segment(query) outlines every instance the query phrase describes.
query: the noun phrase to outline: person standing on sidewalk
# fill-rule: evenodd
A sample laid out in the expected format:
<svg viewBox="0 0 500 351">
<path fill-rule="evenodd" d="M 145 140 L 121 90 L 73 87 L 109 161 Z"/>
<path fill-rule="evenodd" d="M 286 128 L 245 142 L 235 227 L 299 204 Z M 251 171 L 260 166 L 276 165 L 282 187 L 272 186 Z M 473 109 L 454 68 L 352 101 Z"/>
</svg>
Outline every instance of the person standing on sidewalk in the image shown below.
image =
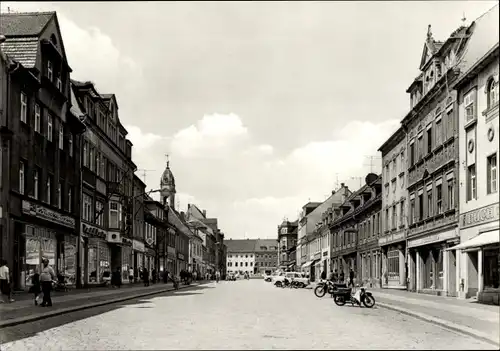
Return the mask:
<svg viewBox="0 0 500 351">
<path fill-rule="evenodd" d="M 4 303 L 3 295 L 7 296 L 9 302 L 14 302 L 14 301 L 11 296 L 10 279 L 10 274 L 8 266 L 6 260 L 2 259 L 0 269 L 0 291 L 2 296 L 1 303 Z"/>
<path fill-rule="evenodd" d="M 52 282 L 57 278 L 53 269 L 49 264 L 49 260 L 47 258 L 43 258 L 42 261 L 44 267 L 40 276 L 41 286 L 43 294 L 43 300 L 40 306 L 43 307 L 48 306 L 48 307 L 52 306 L 51 294 L 52 286 Z"/>
<path fill-rule="evenodd" d="M 354 287 L 354 275 L 355 275 L 353 270 L 351 268 L 349 275 L 349 279 L 348 286 L 350 286 Z"/>
<path fill-rule="evenodd" d="M 40 274 L 38 272 L 38 268 L 35 268 L 35 271 L 32 277 L 32 286 L 30 289 L 30 293 L 31 291 L 34 295 L 34 301 L 35 305 L 38 305 L 38 299 L 41 292 L 40 278 Z"/>
<path fill-rule="evenodd" d="M 148 268 L 143 268 L 142 272 L 142 276 L 144 284 L 145 287 L 149 286 L 149 273 L 147 269 Z"/>
<path fill-rule="evenodd" d="M 220 272 L 218 271 L 217 270 L 215 276 L 216 279 L 216 283 L 218 283 L 220 279 Z"/>
<path fill-rule="evenodd" d="M 128 270 L 129 279 L 129 283 L 133 283 L 134 281 L 134 269 L 130 266 Z"/>
<path fill-rule="evenodd" d="M 157 272 L 155 268 L 153 268 L 152 273 L 152 283 L 155 284 L 156 284 L 157 280 Z"/>
</svg>

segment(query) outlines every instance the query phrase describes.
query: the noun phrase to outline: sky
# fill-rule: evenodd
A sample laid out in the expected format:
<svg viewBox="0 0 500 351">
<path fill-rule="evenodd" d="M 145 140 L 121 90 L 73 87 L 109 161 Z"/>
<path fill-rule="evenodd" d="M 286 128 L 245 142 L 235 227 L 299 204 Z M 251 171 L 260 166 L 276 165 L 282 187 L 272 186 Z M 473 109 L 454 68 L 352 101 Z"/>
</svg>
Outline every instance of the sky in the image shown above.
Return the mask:
<svg viewBox="0 0 500 351">
<path fill-rule="evenodd" d="M 400 121 L 409 110 L 409 97 L 406 90 L 416 76 L 429 23 L 436 40 L 444 40 L 460 25 L 465 14 L 467 25 L 498 2 L 489 1 L 351 2 L 140 2 L 1 2 L 1 11 L 57 11 L 68 61 L 73 70 L 72 79 L 93 81 L 100 93 L 116 93 L 119 109 L 119 117 L 133 144 L 133 159 L 139 169 L 146 169 L 146 189 L 158 189 L 168 154 L 176 182 L 179 210 L 185 210 L 189 202 L 207 210 L 207 217 L 217 217 L 226 238 L 277 238 L 277 226 L 286 218 L 291 221 L 297 219 L 301 207 L 309 201 L 322 201 L 343 182 L 353 191 L 360 187 L 369 172 L 380 172 L 381 160 L 378 148 L 398 127 Z"/>
</svg>

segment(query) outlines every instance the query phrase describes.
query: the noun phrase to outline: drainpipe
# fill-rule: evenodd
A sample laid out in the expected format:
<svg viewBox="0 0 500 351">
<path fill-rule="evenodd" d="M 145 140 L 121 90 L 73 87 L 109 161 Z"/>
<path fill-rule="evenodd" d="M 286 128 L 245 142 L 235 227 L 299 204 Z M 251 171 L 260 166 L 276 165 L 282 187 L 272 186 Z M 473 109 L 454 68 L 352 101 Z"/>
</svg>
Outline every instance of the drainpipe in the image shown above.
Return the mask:
<svg viewBox="0 0 500 351">
<path fill-rule="evenodd" d="M 85 127 L 81 133 L 77 134 L 80 138 L 79 143 L 79 174 L 77 206 L 75 206 L 77 210 L 76 222 L 77 244 L 77 258 L 76 281 L 76 288 L 79 289 L 86 287 L 86 282 L 82 281 L 82 267 L 81 256 L 83 248 L 82 242 L 83 238 L 82 233 L 81 210 L 81 206 L 83 195 L 83 156 L 84 134 L 86 130 Z M 82 120 L 82 124 L 85 124 L 86 114 Z M 84 265 L 85 263 L 85 255 L 84 257 Z M 84 275 L 83 279 L 85 279 Z"/>
</svg>

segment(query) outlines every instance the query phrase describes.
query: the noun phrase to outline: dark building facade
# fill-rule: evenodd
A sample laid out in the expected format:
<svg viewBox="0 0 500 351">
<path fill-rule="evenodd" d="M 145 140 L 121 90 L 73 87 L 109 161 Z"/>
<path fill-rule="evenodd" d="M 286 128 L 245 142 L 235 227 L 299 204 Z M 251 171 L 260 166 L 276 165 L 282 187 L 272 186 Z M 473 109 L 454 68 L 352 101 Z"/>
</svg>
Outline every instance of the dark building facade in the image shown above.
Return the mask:
<svg viewBox="0 0 500 351">
<path fill-rule="evenodd" d="M 254 252 L 255 256 L 254 273 L 265 273 L 270 274 L 275 271 L 278 267 L 278 241 L 274 239 L 255 239 L 255 245 Z"/>
<path fill-rule="evenodd" d="M 25 14 L 0 14 L 0 32 L 7 38 L 2 45 L 2 52 L 7 55 L 6 85 L 2 89 L 4 105 L 2 109 L 2 220 L 2 255 L 8 262 L 12 272 L 14 288 L 23 289 L 30 284 L 30 278 L 36 269 L 40 269 L 41 258 L 45 256 L 58 273 L 66 276 L 70 283 L 74 283 L 76 279 L 78 241 L 76 223 L 79 216 L 80 150 L 80 136 L 84 129 L 84 125 L 71 109 L 70 78 L 71 69 L 68 64 L 56 14 L 50 12 Z"/>
<path fill-rule="evenodd" d="M 278 247 L 279 253 L 278 258 L 279 262 L 278 264 L 278 268 L 283 270 L 292 271 L 295 269 L 296 263 L 296 254 L 295 252 L 297 244 L 298 226 L 298 221 L 291 222 L 285 219 L 278 227 Z"/>
<path fill-rule="evenodd" d="M 101 284 L 117 268 L 121 268 L 123 279 L 129 280 L 126 272 L 132 264 L 136 267 L 143 266 L 146 253 L 143 239 L 131 238 L 134 234 L 130 227 L 132 212 L 133 177 L 136 167 L 132 160 L 132 143 L 126 139 L 127 132 L 120 122 L 116 97 L 112 94 L 100 94 L 91 82 L 82 82 L 71 80 L 73 106 L 78 107 L 85 115 L 84 121 L 86 128 L 82 148 L 82 204 L 81 227 L 82 242 L 81 251 L 83 257 L 82 268 L 82 279 L 84 284 Z M 138 256 L 140 261 L 135 263 Z"/>
</svg>

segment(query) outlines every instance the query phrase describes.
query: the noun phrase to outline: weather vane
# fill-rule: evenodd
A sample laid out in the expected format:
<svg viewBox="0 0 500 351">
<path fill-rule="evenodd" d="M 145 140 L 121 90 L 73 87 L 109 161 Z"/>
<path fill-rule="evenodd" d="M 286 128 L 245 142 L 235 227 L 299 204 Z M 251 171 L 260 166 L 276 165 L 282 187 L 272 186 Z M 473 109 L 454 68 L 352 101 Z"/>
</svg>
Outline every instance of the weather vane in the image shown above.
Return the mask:
<svg viewBox="0 0 500 351">
<path fill-rule="evenodd" d="M 169 154 L 167 154 L 169 153 L 165 154 L 167 167 L 169 166 Z"/>
</svg>

